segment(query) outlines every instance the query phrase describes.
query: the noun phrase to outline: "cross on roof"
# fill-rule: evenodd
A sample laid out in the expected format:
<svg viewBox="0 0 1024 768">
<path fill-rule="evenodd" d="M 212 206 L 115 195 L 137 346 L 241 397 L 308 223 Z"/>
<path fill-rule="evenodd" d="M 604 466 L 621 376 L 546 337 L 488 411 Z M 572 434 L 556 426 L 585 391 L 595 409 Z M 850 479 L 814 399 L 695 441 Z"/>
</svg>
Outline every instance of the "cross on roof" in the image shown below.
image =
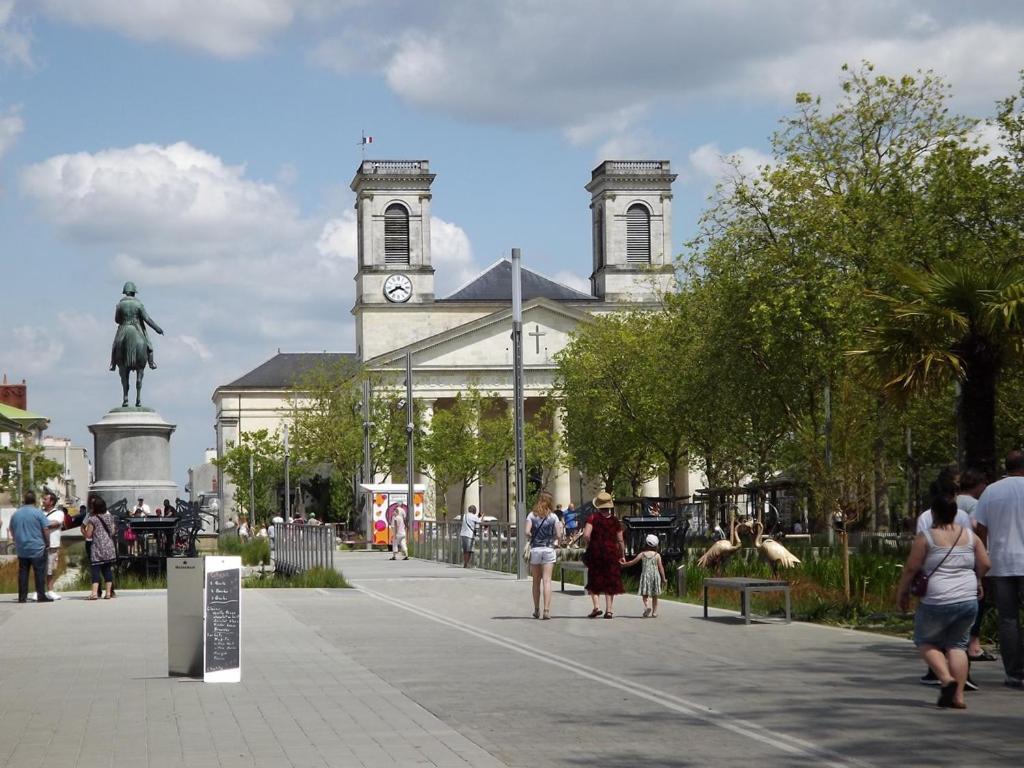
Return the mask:
<svg viewBox="0 0 1024 768">
<path fill-rule="evenodd" d="M 540 338 L 547 334 L 544 332 L 540 332 L 539 325 L 535 324 L 534 331 L 527 334 L 527 335 L 535 338 L 536 346 L 536 353 L 539 354 L 540 350 Z"/>
</svg>

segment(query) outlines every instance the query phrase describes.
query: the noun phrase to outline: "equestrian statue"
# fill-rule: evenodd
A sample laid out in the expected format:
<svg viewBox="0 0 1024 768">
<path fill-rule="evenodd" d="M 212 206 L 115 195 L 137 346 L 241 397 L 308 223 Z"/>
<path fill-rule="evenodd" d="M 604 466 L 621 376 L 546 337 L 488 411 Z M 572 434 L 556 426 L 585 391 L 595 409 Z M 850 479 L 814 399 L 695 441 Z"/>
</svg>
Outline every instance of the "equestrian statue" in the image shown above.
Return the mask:
<svg viewBox="0 0 1024 768">
<path fill-rule="evenodd" d="M 142 302 L 136 298 L 137 287 L 131 282 L 125 282 L 123 289 L 123 296 L 118 303 L 115 312 L 115 322 L 118 326 L 111 350 L 110 370 L 118 370 L 121 380 L 123 395 L 122 407 L 128 408 L 129 375 L 132 370 L 136 375 L 136 407 L 141 407 L 141 388 L 146 365 L 153 369 L 157 368 L 153 358 L 153 348 L 146 329 L 147 325 L 158 334 L 163 335 L 163 331 L 148 315 Z"/>
</svg>

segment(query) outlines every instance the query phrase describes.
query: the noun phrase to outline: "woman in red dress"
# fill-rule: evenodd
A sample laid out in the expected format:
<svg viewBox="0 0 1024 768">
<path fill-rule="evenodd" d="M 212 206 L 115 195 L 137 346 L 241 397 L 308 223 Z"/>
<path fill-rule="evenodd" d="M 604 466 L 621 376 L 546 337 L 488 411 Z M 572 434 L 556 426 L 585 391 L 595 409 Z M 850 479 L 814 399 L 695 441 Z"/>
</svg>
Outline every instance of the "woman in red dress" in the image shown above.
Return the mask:
<svg viewBox="0 0 1024 768">
<path fill-rule="evenodd" d="M 604 619 L 613 619 L 613 604 L 614 596 L 623 592 L 620 561 L 624 555 L 623 535 L 621 524 L 614 514 L 614 503 L 610 494 L 602 490 L 593 501 L 593 505 L 598 511 L 587 520 L 584 530 L 583 537 L 587 545 L 585 556 L 588 578 L 586 588 L 592 599 L 593 609 L 588 618 L 596 618 L 602 614 L 599 605 L 599 595 L 604 595 L 605 599 Z"/>
</svg>

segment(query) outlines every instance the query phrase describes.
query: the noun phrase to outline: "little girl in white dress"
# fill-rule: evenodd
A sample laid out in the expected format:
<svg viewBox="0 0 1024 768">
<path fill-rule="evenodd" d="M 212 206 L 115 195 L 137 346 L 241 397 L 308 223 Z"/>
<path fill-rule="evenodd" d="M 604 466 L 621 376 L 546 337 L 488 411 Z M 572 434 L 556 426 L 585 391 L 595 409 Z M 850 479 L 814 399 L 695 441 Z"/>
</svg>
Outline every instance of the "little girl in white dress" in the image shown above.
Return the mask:
<svg viewBox="0 0 1024 768">
<path fill-rule="evenodd" d="M 659 540 L 655 534 L 648 534 L 645 540 L 646 544 L 645 549 L 628 562 L 623 560 L 622 564 L 625 568 L 642 561 L 642 566 L 638 591 L 642 598 L 644 606 L 643 618 L 657 617 L 658 597 L 661 593 L 664 585 L 667 581 L 661 556 L 658 552 Z"/>
</svg>

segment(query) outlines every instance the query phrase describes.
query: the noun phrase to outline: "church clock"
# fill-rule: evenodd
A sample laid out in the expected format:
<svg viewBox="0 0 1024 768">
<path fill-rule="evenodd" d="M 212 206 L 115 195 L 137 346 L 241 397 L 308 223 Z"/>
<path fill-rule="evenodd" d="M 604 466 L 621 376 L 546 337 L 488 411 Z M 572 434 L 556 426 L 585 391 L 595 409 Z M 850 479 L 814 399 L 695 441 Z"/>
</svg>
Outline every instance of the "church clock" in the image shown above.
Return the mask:
<svg viewBox="0 0 1024 768">
<path fill-rule="evenodd" d="M 383 292 L 386 299 L 393 303 L 403 303 L 408 301 L 412 297 L 413 287 L 410 279 L 406 274 L 396 273 L 387 277 L 383 286 Z"/>
</svg>

